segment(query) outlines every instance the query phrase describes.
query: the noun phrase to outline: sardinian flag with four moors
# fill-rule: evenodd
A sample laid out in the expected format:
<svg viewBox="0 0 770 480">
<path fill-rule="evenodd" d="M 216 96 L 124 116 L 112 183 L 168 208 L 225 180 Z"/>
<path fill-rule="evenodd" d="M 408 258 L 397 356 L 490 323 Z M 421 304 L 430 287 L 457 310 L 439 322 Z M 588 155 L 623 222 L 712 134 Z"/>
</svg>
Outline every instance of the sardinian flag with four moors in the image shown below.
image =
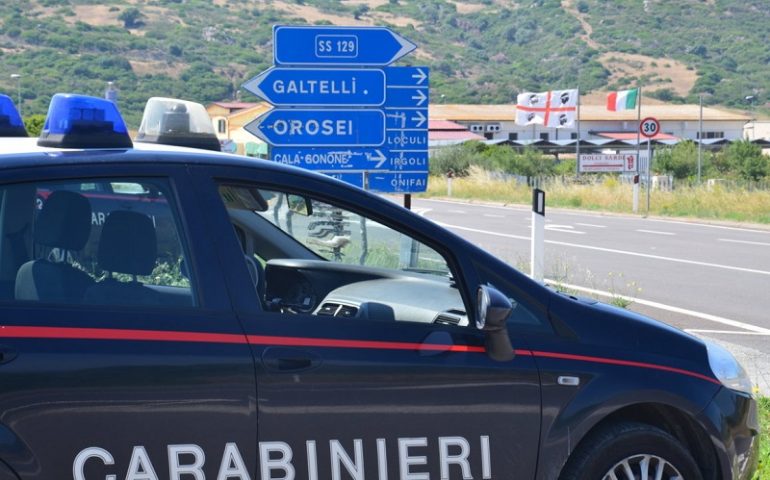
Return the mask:
<svg viewBox="0 0 770 480">
<path fill-rule="evenodd" d="M 538 93 L 528 92 L 520 93 L 517 98 L 516 124 L 521 125 L 537 124 L 552 128 L 573 128 L 577 114 L 578 89 L 558 90 Z"/>
</svg>

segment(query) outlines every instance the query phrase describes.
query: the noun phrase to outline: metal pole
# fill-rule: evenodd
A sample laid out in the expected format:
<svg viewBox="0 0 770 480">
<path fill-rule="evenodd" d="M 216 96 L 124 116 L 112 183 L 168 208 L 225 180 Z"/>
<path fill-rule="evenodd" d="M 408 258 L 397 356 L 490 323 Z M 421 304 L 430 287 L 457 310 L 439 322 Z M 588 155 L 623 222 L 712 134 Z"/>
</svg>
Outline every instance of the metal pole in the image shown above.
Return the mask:
<svg viewBox="0 0 770 480">
<path fill-rule="evenodd" d="M 641 130 L 640 126 L 641 120 L 641 87 L 637 84 L 637 151 L 636 182 L 633 187 L 634 191 L 633 196 L 633 204 L 632 208 L 634 213 L 637 213 L 639 209 L 639 203 L 638 201 L 639 197 L 638 193 L 640 186 L 640 182 L 639 182 L 641 170 L 641 157 L 640 153 L 641 135 Z"/>
<path fill-rule="evenodd" d="M 702 155 L 703 126 L 703 95 L 699 93 L 699 123 L 698 146 L 697 171 L 697 182 L 699 186 L 701 183 Z"/>
<path fill-rule="evenodd" d="M 580 159 L 580 142 L 581 138 L 580 117 L 580 105 L 581 107 L 580 98 L 580 88 L 578 85 L 577 92 L 577 109 L 576 114 L 577 130 L 576 153 L 576 173 L 579 177 L 580 171 L 579 165 Z"/>
<path fill-rule="evenodd" d="M 652 159 L 651 142 L 651 138 L 647 137 L 647 153 L 648 157 L 647 162 L 647 216 L 649 216 L 650 209 L 651 187 L 651 167 Z"/>
</svg>

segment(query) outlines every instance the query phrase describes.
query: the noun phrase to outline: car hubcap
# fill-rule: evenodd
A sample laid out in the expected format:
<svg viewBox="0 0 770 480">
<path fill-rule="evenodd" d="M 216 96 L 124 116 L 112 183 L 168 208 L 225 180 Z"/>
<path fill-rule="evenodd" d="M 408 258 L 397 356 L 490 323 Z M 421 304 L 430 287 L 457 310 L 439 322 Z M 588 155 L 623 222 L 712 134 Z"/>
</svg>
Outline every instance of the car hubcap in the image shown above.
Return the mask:
<svg viewBox="0 0 770 480">
<path fill-rule="evenodd" d="M 660 457 L 652 455 L 636 455 L 626 458 L 619 462 L 614 466 L 603 476 L 603 480 L 684 480 L 679 471 L 670 463 L 666 460 Z"/>
</svg>

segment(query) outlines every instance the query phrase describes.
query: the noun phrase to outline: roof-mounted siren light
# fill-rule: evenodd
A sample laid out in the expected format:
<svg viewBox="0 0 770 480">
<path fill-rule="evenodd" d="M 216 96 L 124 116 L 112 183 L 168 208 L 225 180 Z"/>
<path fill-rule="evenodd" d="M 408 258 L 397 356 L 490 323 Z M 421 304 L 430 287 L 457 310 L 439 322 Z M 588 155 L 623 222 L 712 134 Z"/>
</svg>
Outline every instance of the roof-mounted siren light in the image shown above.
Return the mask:
<svg viewBox="0 0 770 480">
<path fill-rule="evenodd" d="M 184 100 L 158 97 L 154 97 L 149 99 L 145 107 L 143 116 L 135 142 L 163 144 L 217 151 L 221 151 L 220 143 L 215 133 L 212 122 L 205 108 L 202 104 Z"/>
<path fill-rule="evenodd" d="M 68 94 L 55 94 L 51 100 L 47 116 L 38 142 L 39 146 L 66 148 L 129 148 L 133 146 L 124 121 L 115 104 L 106 99 L 82 95 Z"/>
<path fill-rule="evenodd" d="M 14 103 L 10 97 L 0 93 L 0 137 L 27 137 L 28 135 L 20 115 Z"/>
</svg>

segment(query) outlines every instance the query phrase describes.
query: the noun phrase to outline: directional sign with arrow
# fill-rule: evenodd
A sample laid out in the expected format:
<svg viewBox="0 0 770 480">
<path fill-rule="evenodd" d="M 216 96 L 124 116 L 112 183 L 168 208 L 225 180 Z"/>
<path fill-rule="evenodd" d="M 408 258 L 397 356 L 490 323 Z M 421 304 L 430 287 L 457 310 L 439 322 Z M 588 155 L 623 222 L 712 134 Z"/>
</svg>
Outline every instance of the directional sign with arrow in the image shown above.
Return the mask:
<svg viewBox="0 0 770 480">
<path fill-rule="evenodd" d="M 381 27 L 294 26 L 275 26 L 273 31 L 274 45 L 274 60 L 276 65 L 338 65 L 385 66 L 397 60 L 415 49 L 416 45 L 387 28 Z"/>
<path fill-rule="evenodd" d="M 418 107 L 427 108 L 428 104 L 428 88 L 394 87 L 388 86 L 387 97 L 387 107 Z"/>
<path fill-rule="evenodd" d="M 380 69 L 326 69 L 272 68 L 244 83 L 243 88 L 276 106 L 381 106 L 385 101 L 385 73 Z"/>
<path fill-rule="evenodd" d="M 425 67 L 391 67 L 387 65 L 414 50 L 415 45 L 387 28 L 379 27 L 295 26 L 276 26 L 273 30 L 275 66 L 246 82 L 242 87 L 280 108 L 270 111 L 248 124 L 245 129 L 271 145 L 270 156 L 273 161 L 321 172 L 357 186 L 383 192 L 412 193 L 426 190 L 428 170 L 428 133 L 429 69 Z"/>
<path fill-rule="evenodd" d="M 428 168 L 428 154 L 424 151 L 400 151 L 394 152 L 386 148 L 379 147 L 361 148 L 357 147 L 321 148 L 275 147 L 271 150 L 270 159 L 276 162 L 312 170 L 321 171 L 326 173 L 336 171 L 388 171 L 411 172 L 426 172 Z"/>
<path fill-rule="evenodd" d="M 387 84 L 389 85 L 423 87 L 428 87 L 429 71 L 427 67 L 389 67 L 385 69 Z"/>
<path fill-rule="evenodd" d="M 385 117 L 383 112 L 379 110 L 347 109 L 275 109 L 264 114 L 243 128 L 274 146 L 319 146 L 323 147 L 340 146 L 381 146 L 385 140 Z"/>
</svg>

